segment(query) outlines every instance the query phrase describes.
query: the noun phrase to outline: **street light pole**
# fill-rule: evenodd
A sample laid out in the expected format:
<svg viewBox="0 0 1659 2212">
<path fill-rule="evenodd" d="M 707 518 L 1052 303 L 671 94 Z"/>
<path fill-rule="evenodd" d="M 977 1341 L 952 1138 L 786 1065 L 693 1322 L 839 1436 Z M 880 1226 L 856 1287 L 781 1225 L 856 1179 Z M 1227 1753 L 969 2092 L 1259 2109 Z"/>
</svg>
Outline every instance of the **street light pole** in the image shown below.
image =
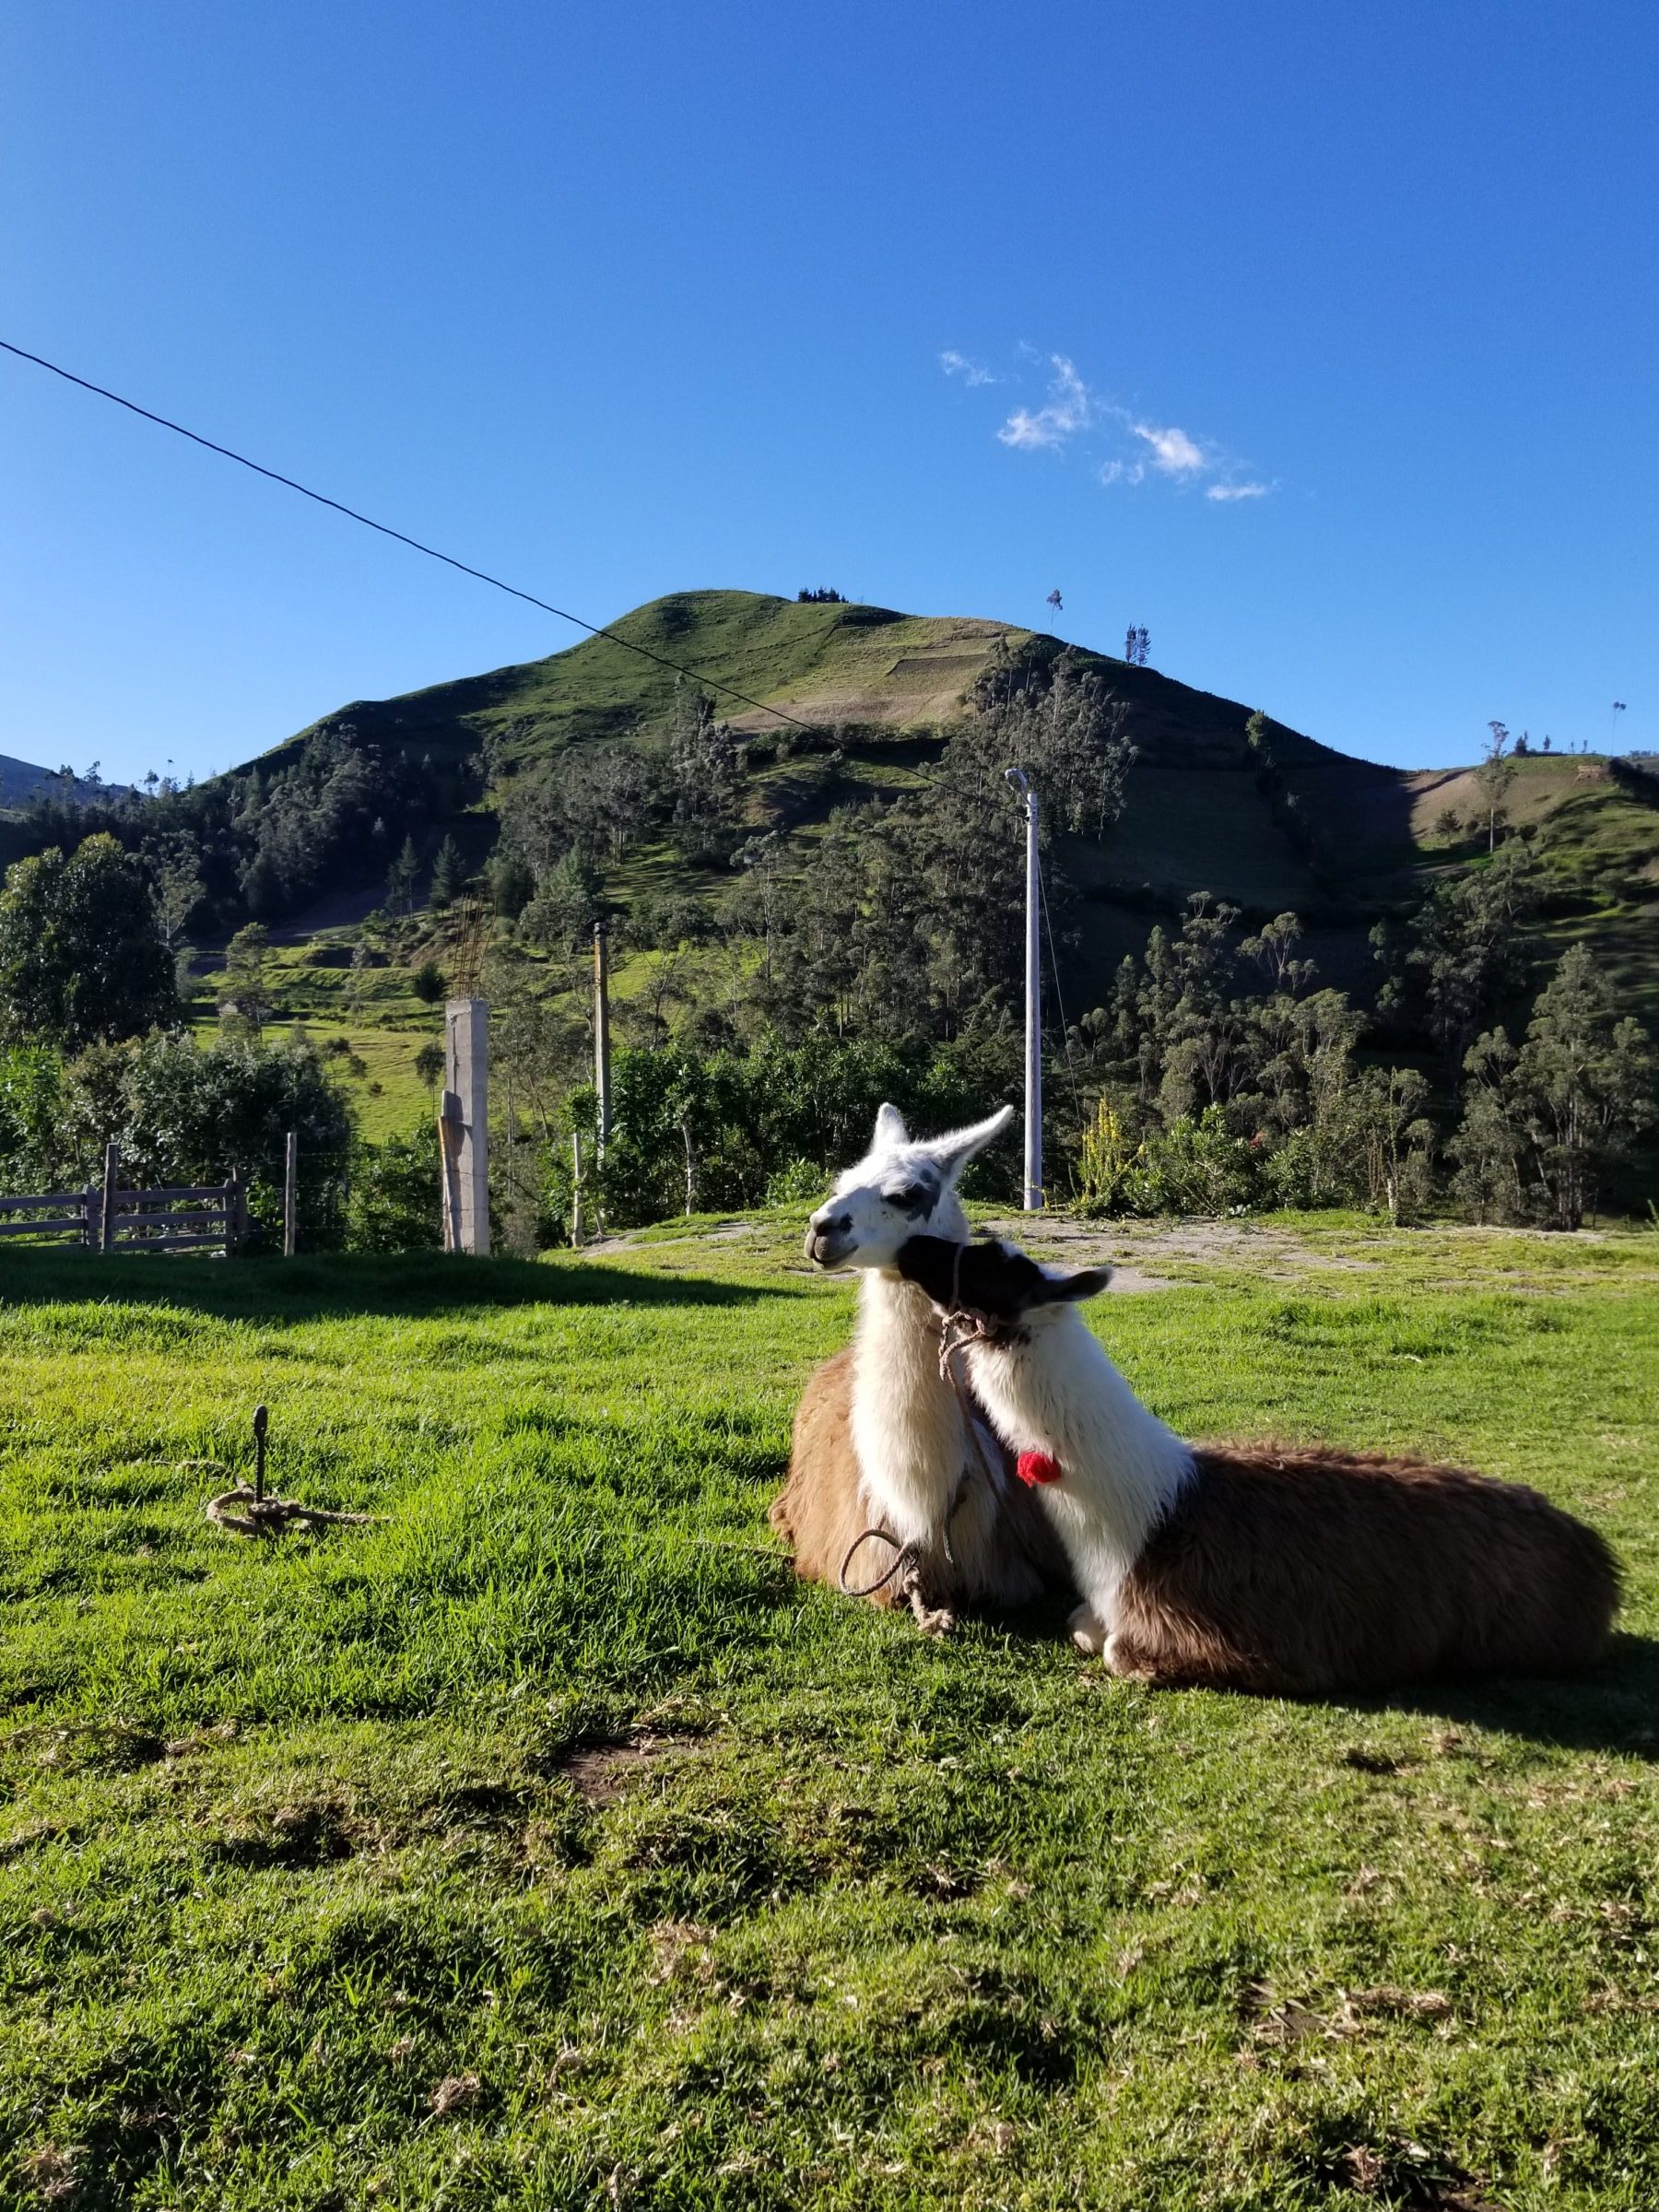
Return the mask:
<svg viewBox="0 0 1659 2212">
<path fill-rule="evenodd" d="M 1038 795 L 1021 769 L 1009 767 L 1005 777 L 1021 800 L 1027 827 L 1025 1004 L 1025 1138 L 1023 1208 L 1030 1213 L 1043 1209 L 1041 1073 L 1041 983 L 1040 946 L 1041 894 Z"/>
</svg>

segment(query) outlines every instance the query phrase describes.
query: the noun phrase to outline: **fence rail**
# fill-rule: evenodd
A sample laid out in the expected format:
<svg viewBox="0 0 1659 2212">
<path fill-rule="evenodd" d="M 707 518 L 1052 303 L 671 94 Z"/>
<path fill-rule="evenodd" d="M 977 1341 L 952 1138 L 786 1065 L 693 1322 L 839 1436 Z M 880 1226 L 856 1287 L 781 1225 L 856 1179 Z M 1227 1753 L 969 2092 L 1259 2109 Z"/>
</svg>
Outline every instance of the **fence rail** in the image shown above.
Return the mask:
<svg viewBox="0 0 1659 2212">
<path fill-rule="evenodd" d="M 79 1191 L 0 1196 L 0 1238 L 34 1236 L 77 1243 L 102 1253 L 187 1250 L 236 1253 L 246 1241 L 248 1227 L 247 1186 L 237 1172 L 219 1184 L 160 1186 L 146 1189 L 121 1185 L 118 1147 L 106 1148 L 104 1182 Z"/>
</svg>

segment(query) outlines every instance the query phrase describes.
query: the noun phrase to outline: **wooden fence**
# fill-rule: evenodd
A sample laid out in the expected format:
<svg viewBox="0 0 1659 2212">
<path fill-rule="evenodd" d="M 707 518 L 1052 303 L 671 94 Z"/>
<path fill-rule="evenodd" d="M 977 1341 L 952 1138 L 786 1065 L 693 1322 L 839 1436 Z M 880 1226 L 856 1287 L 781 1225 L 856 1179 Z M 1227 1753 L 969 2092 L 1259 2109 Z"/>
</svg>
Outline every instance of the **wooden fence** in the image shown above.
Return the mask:
<svg viewBox="0 0 1659 2212">
<path fill-rule="evenodd" d="M 0 1197 L 0 1237 L 47 1237 L 61 1244 L 75 1243 L 98 1252 L 216 1251 L 234 1254 L 245 1241 L 248 1226 L 246 1185 L 237 1174 L 216 1185 L 168 1186 L 147 1190 L 121 1187 L 118 1148 L 107 1148 L 103 1183 L 77 1191 Z"/>
</svg>

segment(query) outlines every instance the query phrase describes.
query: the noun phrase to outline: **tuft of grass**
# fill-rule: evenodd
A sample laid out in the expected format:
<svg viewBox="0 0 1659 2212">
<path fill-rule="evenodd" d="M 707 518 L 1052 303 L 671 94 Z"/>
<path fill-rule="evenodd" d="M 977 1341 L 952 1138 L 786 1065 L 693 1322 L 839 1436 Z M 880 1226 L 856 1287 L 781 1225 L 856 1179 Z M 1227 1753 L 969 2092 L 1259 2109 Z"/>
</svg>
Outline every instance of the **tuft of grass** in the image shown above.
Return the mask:
<svg viewBox="0 0 1659 2212">
<path fill-rule="evenodd" d="M 1093 1320 L 1142 1395 L 1183 1430 L 1413 1445 L 1535 1482 L 1608 1531 L 1628 1563 L 1627 1631 L 1612 1662 L 1580 1683 L 1455 1686 L 1399 1699 L 1306 1705 L 1115 1685 L 1067 1646 L 1057 1618 L 969 1625 L 948 1642 L 793 1580 L 765 1525 L 803 1376 L 847 1335 L 850 1288 L 803 1272 L 791 1221 L 694 1222 L 548 1262 L 118 1260 L 15 1253 L 0 1297 L 0 2202 L 109 2206 L 512 2206 L 1306 2207 L 1646 2207 L 1659 2196 L 1659 1987 L 1652 1880 L 1659 1838 L 1659 1481 L 1651 1427 L 1659 1364 L 1659 1245 L 1639 1233 L 1565 1240 L 1293 1220 L 1196 1231 L 1110 1224 L 1100 1244 L 1175 1288 L 1101 1300 Z M 248 1465 L 248 1416 L 272 1406 L 272 1479 L 285 1492 L 382 1516 L 314 1541 L 238 1545 L 207 1528 L 203 1500 Z"/>
</svg>

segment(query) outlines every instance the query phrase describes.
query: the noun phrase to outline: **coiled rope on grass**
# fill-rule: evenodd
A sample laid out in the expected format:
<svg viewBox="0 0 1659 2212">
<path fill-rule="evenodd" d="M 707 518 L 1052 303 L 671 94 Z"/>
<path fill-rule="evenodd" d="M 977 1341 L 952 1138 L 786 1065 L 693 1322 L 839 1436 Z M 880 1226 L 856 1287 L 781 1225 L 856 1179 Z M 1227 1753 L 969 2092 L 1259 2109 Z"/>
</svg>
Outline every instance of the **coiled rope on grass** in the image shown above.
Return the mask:
<svg viewBox="0 0 1659 2212">
<path fill-rule="evenodd" d="M 384 1518 L 381 1515 L 313 1507 L 267 1492 L 265 1482 L 268 1409 L 263 1403 L 255 1407 L 253 1421 L 256 1459 L 253 1483 L 240 1481 L 207 1502 L 204 1511 L 208 1523 L 229 1534 L 249 1539 L 273 1539 L 296 1529 L 309 1534 L 329 1525 L 371 1524 Z M 235 1469 L 214 1460 L 194 1459 L 175 1463 L 180 1470 L 206 1470 L 223 1475 L 234 1475 Z"/>
</svg>

